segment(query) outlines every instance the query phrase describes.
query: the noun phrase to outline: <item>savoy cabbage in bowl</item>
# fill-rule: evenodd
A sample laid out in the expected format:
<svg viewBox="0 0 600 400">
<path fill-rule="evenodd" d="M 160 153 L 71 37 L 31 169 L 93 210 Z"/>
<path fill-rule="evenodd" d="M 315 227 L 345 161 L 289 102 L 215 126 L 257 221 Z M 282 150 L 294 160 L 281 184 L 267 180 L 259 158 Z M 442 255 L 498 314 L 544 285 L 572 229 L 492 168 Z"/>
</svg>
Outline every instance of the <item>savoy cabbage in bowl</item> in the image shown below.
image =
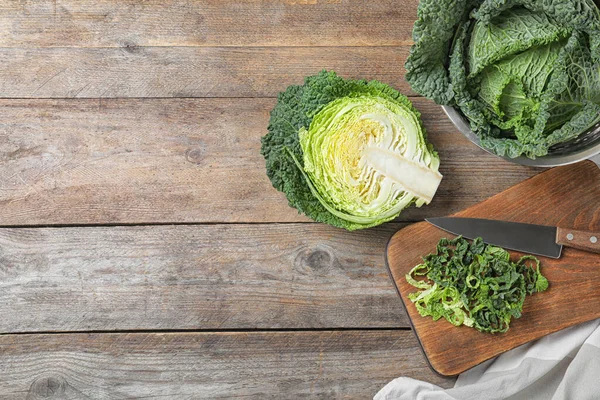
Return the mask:
<svg viewBox="0 0 600 400">
<path fill-rule="evenodd" d="M 500 156 L 513 158 L 524 156 L 533 159 L 547 155 L 551 147 L 574 141 L 600 120 L 600 11 L 592 0 L 421 0 L 413 32 L 414 45 L 406 63 L 407 78 L 414 90 L 442 105 L 453 107 L 465 117 L 484 148 Z"/>
</svg>

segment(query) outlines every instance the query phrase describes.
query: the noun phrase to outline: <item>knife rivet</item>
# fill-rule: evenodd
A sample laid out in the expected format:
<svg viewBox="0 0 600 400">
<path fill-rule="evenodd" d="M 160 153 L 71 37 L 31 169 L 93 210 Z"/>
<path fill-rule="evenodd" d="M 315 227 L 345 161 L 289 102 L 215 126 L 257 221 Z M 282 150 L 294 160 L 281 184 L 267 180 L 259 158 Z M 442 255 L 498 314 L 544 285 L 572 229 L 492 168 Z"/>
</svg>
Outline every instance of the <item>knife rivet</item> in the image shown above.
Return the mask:
<svg viewBox="0 0 600 400">
<path fill-rule="evenodd" d="M 567 239 L 569 240 L 573 240 L 574 236 L 572 233 L 568 233 L 570 234 L 567 234 Z"/>
<path fill-rule="evenodd" d="M 590 239 L 590 242 L 595 244 L 595 242 L 596 244 L 598 240 L 596 236 L 592 236 Z"/>
</svg>

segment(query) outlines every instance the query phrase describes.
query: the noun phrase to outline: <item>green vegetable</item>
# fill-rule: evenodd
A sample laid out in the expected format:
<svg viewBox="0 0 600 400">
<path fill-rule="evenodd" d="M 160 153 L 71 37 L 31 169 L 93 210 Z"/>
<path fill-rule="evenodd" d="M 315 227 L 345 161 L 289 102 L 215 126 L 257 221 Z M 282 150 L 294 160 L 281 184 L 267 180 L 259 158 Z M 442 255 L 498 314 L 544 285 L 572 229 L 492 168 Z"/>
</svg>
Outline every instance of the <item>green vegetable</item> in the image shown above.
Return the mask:
<svg viewBox="0 0 600 400">
<path fill-rule="evenodd" d="M 378 81 L 346 80 L 331 72 L 322 71 L 319 75 L 307 77 L 303 86 L 291 86 L 279 95 L 277 104 L 272 111 L 267 135 L 262 138 L 261 152 L 266 160 L 267 173 L 274 187 L 286 195 L 290 205 L 314 220 L 350 230 L 371 227 L 393 219 L 404 209 L 413 203 L 419 206 L 430 202 L 442 178 L 438 171 L 439 159 L 437 154 L 426 140 L 425 131 L 420 120 L 420 115 L 407 98 L 397 91 Z"/>
<path fill-rule="evenodd" d="M 505 249 L 485 244 L 481 238 L 477 238 L 471 243 L 460 236 L 452 240 L 441 239 L 437 246 L 437 253 L 426 256 L 423 263 L 416 266 L 406 275 L 407 282 L 420 290 L 407 296 L 414 303 L 420 315 L 431 316 L 435 321 L 443 317 L 455 326 L 465 325 L 483 332 L 497 333 L 507 331 L 512 317 L 520 318 L 526 294 L 544 291 L 548 288 L 548 280 L 540 273 L 540 261 L 532 256 L 524 256 L 516 262 L 510 261 L 510 255 Z"/>
<path fill-rule="evenodd" d="M 472 130 L 477 133 L 483 146 L 501 156 L 516 157 L 523 155 L 534 158 L 546 155 L 552 146 L 574 139 L 600 120 L 600 12 L 592 0 L 564 0 L 558 1 L 536 0 L 421 0 L 413 32 L 414 45 L 406 63 L 407 78 L 414 90 L 440 104 L 453 106 L 459 109 L 470 122 Z"/>
</svg>

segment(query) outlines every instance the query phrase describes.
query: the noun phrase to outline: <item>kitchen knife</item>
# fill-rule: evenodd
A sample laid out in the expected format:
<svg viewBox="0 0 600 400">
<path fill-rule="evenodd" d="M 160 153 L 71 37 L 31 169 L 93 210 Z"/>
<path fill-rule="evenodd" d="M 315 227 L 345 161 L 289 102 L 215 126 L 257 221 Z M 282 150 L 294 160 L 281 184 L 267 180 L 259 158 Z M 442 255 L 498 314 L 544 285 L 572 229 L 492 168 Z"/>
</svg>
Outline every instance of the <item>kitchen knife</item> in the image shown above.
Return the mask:
<svg viewBox="0 0 600 400">
<path fill-rule="evenodd" d="M 469 239 L 473 239 L 481 236 L 485 242 L 493 245 L 526 253 L 555 258 L 560 258 L 563 246 L 571 247 L 590 252 L 600 253 L 600 232 L 585 231 L 566 228 L 493 220 L 470 218 L 447 217 L 429 218 L 425 220 L 437 227 L 456 235 L 461 235 Z"/>
</svg>

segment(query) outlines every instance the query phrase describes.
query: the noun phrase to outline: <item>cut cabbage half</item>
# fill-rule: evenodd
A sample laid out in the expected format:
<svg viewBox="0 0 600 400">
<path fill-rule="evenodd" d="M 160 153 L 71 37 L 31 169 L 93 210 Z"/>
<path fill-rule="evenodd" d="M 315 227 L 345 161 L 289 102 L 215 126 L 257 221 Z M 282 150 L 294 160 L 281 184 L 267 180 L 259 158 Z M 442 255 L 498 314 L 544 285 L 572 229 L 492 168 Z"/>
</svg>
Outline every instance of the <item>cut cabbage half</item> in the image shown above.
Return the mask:
<svg viewBox="0 0 600 400">
<path fill-rule="evenodd" d="M 443 176 L 438 172 L 439 160 L 437 154 L 427 142 L 417 115 L 403 103 L 382 97 L 366 96 L 340 98 L 326 105 L 313 119 L 308 130 L 300 130 L 300 144 L 303 152 L 304 172 L 312 192 L 327 209 L 339 217 L 356 223 L 369 224 L 391 220 L 413 202 L 418 206 L 431 203 Z"/>
</svg>

